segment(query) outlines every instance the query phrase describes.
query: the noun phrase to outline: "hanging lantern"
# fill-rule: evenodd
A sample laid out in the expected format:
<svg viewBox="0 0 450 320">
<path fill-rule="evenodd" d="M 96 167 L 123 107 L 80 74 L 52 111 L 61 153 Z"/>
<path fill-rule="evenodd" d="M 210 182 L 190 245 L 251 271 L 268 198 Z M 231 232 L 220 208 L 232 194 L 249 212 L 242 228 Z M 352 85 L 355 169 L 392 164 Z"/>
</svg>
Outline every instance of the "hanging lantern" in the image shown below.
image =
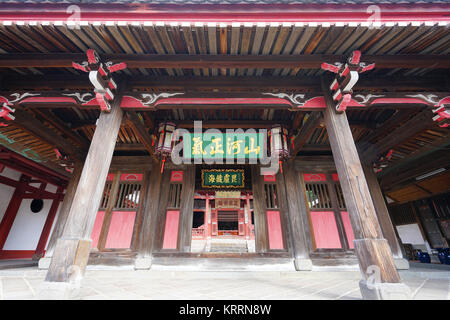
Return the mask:
<svg viewBox="0 0 450 320">
<path fill-rule="evenodd" d="M 282 160 L 287 159 L 290 155 L 288 140 L 288 130 L 281 125 L 277 124 L 272 127 L 269 133 L 270 139 L 270 145 L 271 155 L 277 155 L 279 159 L 280 167 L 282 173 Z"/>
<path fill-rule="evenodd" d="M 163 172 L 165 160 L 166 157 L 171 154 L 173 147 L 173 141 L 174 133 L 176 126 L 174 123 L 167 122 L 163 122 L 159 124 L 158 131 L 158 138 L 157 143 L 155 147 L 155 154 L 162 157 L 162 162 L 161 173 Z"/>
</svg>

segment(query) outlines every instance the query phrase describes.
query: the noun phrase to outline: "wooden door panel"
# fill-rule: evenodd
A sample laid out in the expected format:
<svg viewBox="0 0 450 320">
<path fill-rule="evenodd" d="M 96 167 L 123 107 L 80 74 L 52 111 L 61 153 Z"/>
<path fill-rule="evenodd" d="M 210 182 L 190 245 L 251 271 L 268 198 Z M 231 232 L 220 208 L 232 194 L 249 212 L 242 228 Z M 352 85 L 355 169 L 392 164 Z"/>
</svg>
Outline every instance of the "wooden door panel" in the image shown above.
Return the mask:
<svg viewBox="0 0 450 320">
<path fill-rule="evenodd" d="M 334 212 L 330 211 L 311 211 L 311 219 L 317 249 L 339 249 L 343 247 L 340 240 L 335 218 Z"/>
<path fill-rule="evenodd" d="M 168 210 L 166 214 L 166 219 L 164 235 L 163 244 L 163 249 L 177 249 L 178 230 L 179 220 L 179 210 Z"/>
<path fill-rule="evenodd" d="M 133 232 L 136 214 L 136 211 L 113 211 L 106 241 L 105 248 L 130 248 Z"/>
<path fill-rule="evenodd" d="M 280 212 L 278 211 L 267 211 L 267 224 L 268 228 L 269 248 L 272 249 L 284 249 L 283 240 L 282 228 L 281 227 Z"/>
</svg>

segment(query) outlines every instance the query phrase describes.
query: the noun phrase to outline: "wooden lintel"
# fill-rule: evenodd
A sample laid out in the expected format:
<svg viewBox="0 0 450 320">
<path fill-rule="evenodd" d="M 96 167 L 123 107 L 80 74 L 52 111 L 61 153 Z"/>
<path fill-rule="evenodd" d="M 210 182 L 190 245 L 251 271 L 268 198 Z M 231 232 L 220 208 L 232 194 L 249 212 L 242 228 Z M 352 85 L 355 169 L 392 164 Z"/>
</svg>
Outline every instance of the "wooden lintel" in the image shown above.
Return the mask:
<svg viewBox="0 0 450 320">
<path fill-rule="evenodd" d="M 165 55 L 153 54 L 110 54 L 102 55 L 103 61 L 119 61 L 127 63 L 128 68 L 181 68 L 185 69 L 202 68 L 265 68 L 269 69 L 284 68 L 319 69 L 324 61 L 345 61 L 346 57 L 342 55 L 329 55 L 321 54 L 299 55 L 209 55 L 169 54 Z M 85 61 L 85 54 L 61 53 L 15 53 L 13 54 L 2 54 L 0 58 L 0 68 L 72 68 L 72 61 Z M 446 55 L 425 55 L 413 54 L 403 55 L 364 55 L 366 61 L 376 63 L 377 68 L 403 68 L 407 69 L 420 68 L 450 68 L 450 61 Z"/>
</svg>

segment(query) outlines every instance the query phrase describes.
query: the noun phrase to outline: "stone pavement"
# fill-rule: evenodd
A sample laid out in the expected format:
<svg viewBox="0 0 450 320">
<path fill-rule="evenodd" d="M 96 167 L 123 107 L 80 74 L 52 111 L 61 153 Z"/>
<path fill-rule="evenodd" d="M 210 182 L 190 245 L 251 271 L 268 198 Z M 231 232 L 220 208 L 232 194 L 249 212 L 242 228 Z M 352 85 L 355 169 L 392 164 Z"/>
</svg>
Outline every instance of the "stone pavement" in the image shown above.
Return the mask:
<svg viewBox="0 0 450 320">
<path fill-rule="evenodd" d="M 335 299 L 350 300 L 361 299 L 358 283 L 360 276 L 359 271 L 315 271 L 311 272 L 261 271 L 256 272 L 244 271 L 223 271 L 219 272 L 205 271 L 200 272 L 186 271 L 165 271 L 153 270 L 145 271 L 123 270 L 88 270 L 82 284 L 79 295 L 80 299 L 114 299 L 193 300 L 214 300 L 218 299 L 255 300 L 298 300 L 309 299 L 320 300 L 325 299 L 330 300 Z M 450 271 L 414 268 L 399 272 L 405 284 L 409 286 L 415 299 L 424 300 L 450 300 Z M 38 288 L 45 278 L 46 271 L 40 270 L 35 267 L 0 270 L 0 300 L 19 299 L 35 299 Z"/>
</svg>

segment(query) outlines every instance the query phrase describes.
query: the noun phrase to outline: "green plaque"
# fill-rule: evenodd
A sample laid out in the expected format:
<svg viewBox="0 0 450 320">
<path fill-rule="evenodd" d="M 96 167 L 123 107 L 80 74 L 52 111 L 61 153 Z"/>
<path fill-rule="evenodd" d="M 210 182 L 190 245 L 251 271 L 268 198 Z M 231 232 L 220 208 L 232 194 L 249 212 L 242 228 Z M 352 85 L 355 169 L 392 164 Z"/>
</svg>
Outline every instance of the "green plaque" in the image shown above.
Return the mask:
<svg viewBox="0 0 450 320">
<path fill-rule="evenodd" d="M 228 169 L 219 170 L 217 169 L 203 169 L 201 173 L 202 183 L 202 188 L 243 188 L 245 184 L 245 177 L 243 169 L 234 169 L 236 170 Z"/>
</svg>

